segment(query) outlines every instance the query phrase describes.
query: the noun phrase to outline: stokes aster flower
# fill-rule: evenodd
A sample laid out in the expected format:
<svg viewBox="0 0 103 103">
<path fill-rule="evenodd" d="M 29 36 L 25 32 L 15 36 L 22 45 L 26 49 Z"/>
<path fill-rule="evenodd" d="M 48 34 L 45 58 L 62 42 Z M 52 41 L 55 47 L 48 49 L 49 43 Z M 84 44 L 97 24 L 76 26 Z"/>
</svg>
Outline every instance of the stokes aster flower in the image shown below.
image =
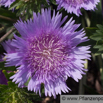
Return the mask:
<svg viewBox="0 0 103 103">
<path fill-rule="evenodd" d="M 86 10 L 94 10 L 96 7 L 96 3 L 97 5 L 100 0 L 56 0 L 56 1 L 58 5 L 58 9 L 62 8 L 61 7 L 65 8 L 65 11 L 66 9 L 68 13 L 73 13 L 77 15 L 78 17 L 81 13 L 80 9 L 83 8 Z"/>
<path fill-rule="evenodd" d="M 2 5 L 6 7 L 10 7 L 10 5 L 16 0 L 0 0 L 0 5 Z"/>
<path fill-rule="evenodd" d="M 2 62 L 3 61 L 3 57 L 5 56 L 1 55 L 0 56 L 0 62 Z"/>
<path fill-rule="evenodd" d="M 4 42 L 0 44 L 2 44 L 4 48 L 7 53 L 4 53 L 6 56 L 11 53 L 14 53 L 16 48 L 11 45 L 10 46 L 11 40 L 6 41 L 4 44 Z M 1 69 L 0 71 L 0 84 L 4 84 L 7 85 L 7 80 L 3 72 L 2 71 Z M 6 57 L 4 55 L 0 55 L 0 62 L 1 62 L 5 61 Z M 10 73 L 12 71 L 7 71 L 7 73 Z M 12 61 L 11 60 L 11 62 L 12 62 Z"/>
<path fill-rule="evenodd" d="M 79 81 L 77 80 L 82 78 L 82 74 L 86 74 L 83 72 L 86 71 L 83 64 L 86 62 L 82 59 L 89 59 L 90 57 L 89 53 L 91 52 L 87 49 L 91 48 L 88 46 L 76 46 L 79 44 L 88 40 L 86 36 L 84 38 L 85 34 L 83 30 L 77 31 L 75 30 L 81 25 L 77 24 L 74 24 L 75 21 L 71 18 L 62 28 L 61 26 L 65 21 L 67 19 L 67 15 L 63 20 L 61 20 L 62 16 L 62 14 L 57 13 L 56 15 L 54 10 L 53 12 L 53 16 L 51 18 L 51 11 L 50 9 L 46 10 L 42 9 L 41 15 L 39 12 L 36 16 L 36 13 L 33 14 L 34 19 L 33 20 L 31 19 L 26 22 L 24 22 L 21 20 L 19 21 L 14 25 L 21 35 L 21 37 L 14 35 L 15 39 L 14 38 L 10 44 L 10 45 L 15 48 L 15 52 L 9 53 L 6 54 L 6 62 L 7 60 L 6 66 L 20 66 L 16 68 L 19 71 L 10 78 L 13 79 L 13 82 L 18 83 L 18 87 L 22 86 L 30 79 L 29 83 L 28 84 L 28 90 L 33 91 L 37 93 L 38 91 L 41 96 L 41 83 L 44 83 L 45 95 L 52 96 L 56 97 L 56 94 L 61 94 L 61 91 L 65 92 L 69 92 L 67 91 L 71 89 L 67 87 L 66 83 L 67 77 L 71 77 L 78 82 Z"/>
<path fill-rule="evenodd" d="M 0 71 L 0 84 L 4 84 L 7 85 L 7 80 L 5 76 L 2 71 L 1 69 Z M 4 56 L 2 55 L 0 55 L 0 62 L 4 62 L 3 61 Z"/>
<path fill-rule="evenodd" d="M 0 84 L 4 84 L 7 85 L 7 80 L 5 76 L 2 71 L 1 69 L 0 71 Z"/>
</svg>

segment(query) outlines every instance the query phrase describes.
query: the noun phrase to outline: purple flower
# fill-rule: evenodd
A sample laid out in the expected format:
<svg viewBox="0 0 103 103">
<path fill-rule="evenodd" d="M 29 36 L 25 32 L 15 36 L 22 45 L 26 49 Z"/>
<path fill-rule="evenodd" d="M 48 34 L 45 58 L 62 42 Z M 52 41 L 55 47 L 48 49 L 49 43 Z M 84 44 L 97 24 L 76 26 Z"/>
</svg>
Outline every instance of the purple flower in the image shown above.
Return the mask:
<svg viewBox="0 0 103 103">
<path fill-rule="evenodd" d="M 16 0 L 0 0 L 0 5 L 2 5 L 6 7 L 10 7 L 10 5 Z"/>
<path fill-rule="evenodd" d="M 0 62 L 2 62 L 3 61 L 3 57 L 5 56 L 1 55 L 0 56 Z"/>
<path fill-rule="evenodd" d="M 86 10 L 94 10 L 96 7 L 96 3 L 97 5 L 100 0 L 56 0 L 56 1 L 58 5 L 58 9 L 62 8 L 61 7 L 65 8 L 65 11 L 66 9 L 68 13 L 73 13 L 77 15 L 78 17 L 81 13 L 80 9 L 83 8 Z"/>
<path fill-rule="evenodd" d="M 36 16 L 36 13 L 33 14 L 34 19 L 33 20 L 31 19 L 26 22 L 24 22 L 21 20 L 19 21 L 14 25 L 21 35 L 21 37 L 14 35 L 15 39 L 14 38 L 10 44 L 12 47 L 16 48 L 14 53 L 8 53 L 6 57 L 7 62 L 5 66 L 20 66 L 16 68 L 19 71 L 10 78 L 17 84 L 17 82 L 19 87 L 24 85 L 28 80 L 30 80 L 28 84 L 28 90 L 33 91 L 37 93 L 38 91 L 41 96 L 41 83 L 44 83 L 45 95 L 52 96 L 56 97 L 56 94 L 61 94 L 61 91 L 65 92 L 69 92 L 67 91 L 71 89 L 67 87 L 66 83 L 67 77 L 71 77 L 78 82 L 79 81 L 77 80 L 82 78 L 82 74 L 86 74 L 83 72 L 85 71 L 84 66 L 85 61 L 82 59 L 89 59 L 90 57 L 88 49 L 91 47 L 87 46 L 76 46 L 79 44 L 88 40 L 86 36 L 84 38 L 85 34 L 83 30 L 77 31 L 75 30 L 81 25 L 77 24 L 74 24 L 75 21 L 71 18 L 62 28 L 61 26 L 65 21 L 67 19 L 67 15 L 63 20 L 61 20 L 62 16 L 62 14 L 57 13 L 56 15 L 54 10 L 53 12 L 53 16 L 51 18 L 51 11 L 50 9 L 46 10 L 42 9 L 41 15 L 39 12 Z"/>
<path fill-rule="evenodd" d="M 2 44 L 4 48 L 7 53 L 4 53 L 6 56 L 2 55 L 0 55 L 0 62 L 3 62 L 5 60 L 7 55 L 11 53 L 14 53 L 16 48 L 11 45 L 10 46 L 11 40 L 9 40 L 7 41 L 0 44 Z M 4 84 L 7 85 L 7 80 L 5 76 L 2 71 L 1 69 L 0 71 L 0 84 Z M 12 71 L 7 71 L 7 73 L 10 73 Z"/>
<path fill-rule="evenodd" d="M 5 56 L 2 57 L 2 60 L 6 60 L 7 62 L 6 58 L 6 55 L 7 57 L 9 53 L 10 54 L 15 53 L 16 47 L 12 46 L 11 44 L 11 40 L 7 40 L 9 41 L 3 42 L 1 44 L 4 48 L 4 50 L 8 53 L 4 53 Z M 12 62 L 14 61 L 9 61 Z M 7 63 L 7 64 L 8 64 L 9 63 Z"/>
<path fill-rule="evenodd" d="M 1 44 L 4 48 L 4 49 L 7 53 L 8 54 L 4 53 L 6 55 L 12 53 L 14 53 L 16 48 L 17 47 L 12 46 L 11 43 L 13 41 L 9 40 L 5 42 L 2 42 Z"/>
<path fill-rule="evenodd" d="M 0 84 L 4 84 L 7 85 L 7 80 L 5 76 L 2 71 L 1 69 L 0 71 Z M 3 61 L 4 56 L 2 55 L 0 55 L 0 62 L 4 62 Z"/>
<path fill-rule="evenodd" d="M 7 80 L 5 76 L 2 72 L 2 70 L 0 70 L 0 84 L 4 84 L 7 85 Z"/>
</svg>

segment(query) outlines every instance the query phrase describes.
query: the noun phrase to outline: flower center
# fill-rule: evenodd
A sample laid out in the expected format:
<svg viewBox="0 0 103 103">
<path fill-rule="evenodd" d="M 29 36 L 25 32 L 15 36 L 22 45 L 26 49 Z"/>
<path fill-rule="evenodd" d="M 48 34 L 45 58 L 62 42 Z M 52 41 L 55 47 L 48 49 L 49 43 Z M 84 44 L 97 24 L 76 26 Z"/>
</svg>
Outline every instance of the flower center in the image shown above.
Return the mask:
<svg viewBox="0 0 103 103">
<path fill-rule="evenodd" d="M 26 59 L 28 63 L 28 65 L 29 65 L 33 68 L 38 69 L 36 68 L 40 69 L 43 68 L 41 69 L 46 69 L 50 70 L 55 68 L 59 66 L 60 66 L 63 61 L 65 57 L 65 53 L 63 52 L 64 50 L 64 43 L 60 38 L 53 35 L 44 35 L 46 36 L 41 36 L 37 38 L 35 37 L 34 39 L 30 39 L 29 41 L 28 52 L 26 54 Z"/>
</svg>

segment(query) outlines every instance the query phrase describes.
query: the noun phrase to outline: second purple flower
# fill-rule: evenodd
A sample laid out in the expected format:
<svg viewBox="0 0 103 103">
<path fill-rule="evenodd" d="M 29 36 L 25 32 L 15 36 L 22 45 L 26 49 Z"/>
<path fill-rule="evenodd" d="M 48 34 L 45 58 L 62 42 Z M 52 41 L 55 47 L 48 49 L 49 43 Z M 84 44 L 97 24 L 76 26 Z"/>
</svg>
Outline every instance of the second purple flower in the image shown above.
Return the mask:
<svg viewBox="0 0 103 103">
<path fill-rule="evenodd" d="M 10 7 L 10 5 L 16 0 L 0 0 L 0 5 L 2 5 L 6 7 Z"/>
<path fill-rule="evenodd" d="M 96 9 L 96 5 L 99 4 L 97 3 L 101 1 L 99 0 L 56 0 L 56 1 L 58 5 L 58 9 L 62 8 L 62 7 L 66 10 L 67 10 L 68 13 L 73 13 L 77 15 L 78 17 L 81 13 L 80 9 L 83 8 L 86 10 L 92 10 Z"/>
</svg>

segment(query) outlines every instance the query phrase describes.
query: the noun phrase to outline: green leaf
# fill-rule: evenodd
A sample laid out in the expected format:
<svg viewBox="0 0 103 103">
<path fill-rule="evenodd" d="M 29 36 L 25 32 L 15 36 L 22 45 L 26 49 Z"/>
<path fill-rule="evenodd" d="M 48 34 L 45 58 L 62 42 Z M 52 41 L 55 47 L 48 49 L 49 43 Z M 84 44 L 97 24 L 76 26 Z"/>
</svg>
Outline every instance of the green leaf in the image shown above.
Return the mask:
<svg viewBox="0 0 103 103">
<path fill-rule="evenodd" d="M 10 11 L 6 10 L 8 9 L 0 8 L 0 15 L 11 18 L 15 18 L 13 19 L 17 18 L 15 12 Z"/>
<path fill-rule="evenodd" d="M 14 75 L 14 72 L 7 73 L 6 70 L 1 71 L 3 72 L 7 80 L 11 80 L 9 78 Z"/>
<path fill-rule="evenodd" d="M 92 36 L 89 37 L 97 42 L 96 43 L 96 45 L 95 43 L 94 48 L 98 49 L 98 52 L 101 52 L 102 54 L 103 50 L 103 25 L 99 24 L 97 24 L 98 29 L 97 29 L 95 33 L 94 32 Z"/>
<path fill-rule="evenodd" d="M 11 10 L 18 6 L 19 6 L 24 2 L 20 0 L 17 0 L 11 4 L 9 10 Z"/>
<path fill-rule="evenodd" d="M 16 84 L 10 81 L 8 81 L 8 85 L 0 85 L 0 103 L 35 103 L 32 101 L 41 101 L 40 97 L 34 93 L 32 92 L 28 92 L 26 88 L 18 88 Z"/>
<path fill-rule="evenodd" d="M 102 33 L 103 31 L 103 25 L 97 24 L 97 26 Z"/>
<path fill-rule="evenodd" d="M 5 62 L 0 62 L 0 70 L 4 70 L 11 71 L 16 71 L 16 67 L 14 66 L 9 67 L 5 67 Z"/>
</svg>

